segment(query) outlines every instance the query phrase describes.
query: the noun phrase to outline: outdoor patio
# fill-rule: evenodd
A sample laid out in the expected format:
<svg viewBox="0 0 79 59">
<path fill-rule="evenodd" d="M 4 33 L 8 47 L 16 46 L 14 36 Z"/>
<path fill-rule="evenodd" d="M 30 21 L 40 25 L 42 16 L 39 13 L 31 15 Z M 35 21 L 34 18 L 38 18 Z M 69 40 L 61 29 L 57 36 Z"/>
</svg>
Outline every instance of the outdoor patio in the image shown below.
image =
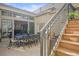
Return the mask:
<svg viewBox="0 0 79 59">
<path fill-rule="evenodd" d="M 36 46 L 32 46 L 31 48 L 27 47 L 23 48 L 24 47 L 14 48 L 9 49 L 7 48 L 0 48 L 0 56 L 40 56 L 40 45 L 39 44 Z"/>
<path fill-rule="evenodd" d="M 9 43 L 9 39 L 3 39 L 1 43 L 0 44 L 0 56 L 40 56 L 40 44 L 39 43 L 36 45 L 32 44 L 32 46 L 28 47 L 30 46 L 26 46 L 22 47 L 24 46 L 16 47 L 17 46 L 13 47 L 14 46 L 8 47 Z"/>
</svg>

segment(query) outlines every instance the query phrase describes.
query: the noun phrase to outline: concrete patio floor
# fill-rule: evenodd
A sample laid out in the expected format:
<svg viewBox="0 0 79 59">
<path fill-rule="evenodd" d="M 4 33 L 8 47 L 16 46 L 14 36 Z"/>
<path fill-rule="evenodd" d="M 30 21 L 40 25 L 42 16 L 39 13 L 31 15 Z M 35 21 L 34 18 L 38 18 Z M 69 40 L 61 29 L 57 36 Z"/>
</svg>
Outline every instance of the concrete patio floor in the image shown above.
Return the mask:
<svg viewBox="0 0 79 59">
<path fill-rule="evenodd" d="M 38 44 L 37 46 L 33 46 L 29 48 L 30 47 L 22 48 L 24 47 L 16 48 L 9 48 L 11 49 L 5 48 L 0 48 L 0 56 L 40 56 L 40 46 Z"/>
<path fill-rule="evenodd" d="M 19 48 L 15 47 L 8 49 L 8 47 L 9 41 L 7 40 L 2 40 L 4 41 L 0 42 L 0 56 L 40 56 L 40 44 L 36 45 L 37 46 L 34 45 L 31 47 L 30 48 L 27 46 L 23 48 L 24 47 L 17 47 Z"/>
</svg>

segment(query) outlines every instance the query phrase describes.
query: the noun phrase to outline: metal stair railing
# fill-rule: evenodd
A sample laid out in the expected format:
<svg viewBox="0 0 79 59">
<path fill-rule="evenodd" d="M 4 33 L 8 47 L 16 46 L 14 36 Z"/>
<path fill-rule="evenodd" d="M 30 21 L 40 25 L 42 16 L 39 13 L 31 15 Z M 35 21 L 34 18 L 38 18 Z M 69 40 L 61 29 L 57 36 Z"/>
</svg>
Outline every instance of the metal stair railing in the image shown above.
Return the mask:
<svg viewBox="0 0 79 59">
<path fill-rule="evenodd" d="M 65 24 L 60 33 L 60 34 L 56 39 L 56 41 L 54 45 L 50 54 L 50 55 L 54 55 L 57 47 L 58 47 L 59 43 L 62 38 L 61 39 L 63 32 L 64 34 L 64 31 L 68 23 L 68 19 L 65 23 Z"/>
<path fill-rule="evenodd" d="M 58 38 L 59 35 L 66 23 L 67 20 L 68 20 L 68 4 L 66 3 L 63 5 L 63 7 L 57 12 L 56 15 L 52 18 L 49 21 L 47 24 L 45 24 L 45 26 L 41 29 L 41 31 L 40 31 L 40 54 L 41 56 L 45 56 L 51 54 L 49 53 L 49 49 L 48 46 L 50 46 L 48 44 L 50 44 L 48 42 L 49 41 L 49 38 L 53 40 L 51 42 L 52 44 L 51 44 L 51 49 L 50 50 L 54 48 L 55 44 L 57 41 L 56 37 Z M 51 37 L 49 37 L 49 33 L 51 34 L 53 32 L 55 34 L 55 36 L 54 35 L 55 39 L 53 39 Z M 51 52 L 51 51 L 50 52 Z"/>
</svg>

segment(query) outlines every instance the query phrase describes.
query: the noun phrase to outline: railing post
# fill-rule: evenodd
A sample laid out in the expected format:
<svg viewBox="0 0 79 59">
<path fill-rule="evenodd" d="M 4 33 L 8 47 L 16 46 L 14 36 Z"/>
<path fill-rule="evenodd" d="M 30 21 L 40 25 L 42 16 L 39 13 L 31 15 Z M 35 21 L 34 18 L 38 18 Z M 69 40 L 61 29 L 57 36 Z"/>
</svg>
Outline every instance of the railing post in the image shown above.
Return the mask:
<svg viewBox="0 0 79 59">
<path fill-rule="evenodd" d="M 45 49 L 44 47 L 45 52 L 45 56 L 48 56 L 48 31 L 46 34 L 45 45 L 44 43 Z M 47 30 L 48 30 L 48 29 L 47 28 Z"/>
<path fill-rule="evenodd" d="M 13 12 L 12 13 L 12 38 L 14 41 L 14 30 L 15 24 L 14 23 Z"/>
<path fill-rule="evenodd" d="M 67 7 L 68 7 L 68 18 L 69 16 L 69 3 Z M 68 19 L 69 21 L 69 18 Z"/>
<path fill-rule="evenodd" d="M 51 33 L 51 21 L 49 24 L 48 30 L 48 34 L 47 45 L 47 55 L 49 55 L 51 50 L 50 46 L 50 42 L 51 36 L 50 37 Z"/>
<path fill-rule="evenodd" d="M 46 42 L 47 38 L 45 36 L 45 39 L 43 41 L 43 46 L 44 56 L 46 56 L 46 47 L 47 43 Z"/>
<path fill-rule="evenodd" d="M 40 33 L 40 56 L 43 56 L 43 42 L 42 33 Z"/>
<path fill-rule="evenodd" d="M 1 9 L 0 11 L 0 43 L 2 40 L 2 27 L 1 24 L 2 26 L 1 21 Z"/>
</svg>

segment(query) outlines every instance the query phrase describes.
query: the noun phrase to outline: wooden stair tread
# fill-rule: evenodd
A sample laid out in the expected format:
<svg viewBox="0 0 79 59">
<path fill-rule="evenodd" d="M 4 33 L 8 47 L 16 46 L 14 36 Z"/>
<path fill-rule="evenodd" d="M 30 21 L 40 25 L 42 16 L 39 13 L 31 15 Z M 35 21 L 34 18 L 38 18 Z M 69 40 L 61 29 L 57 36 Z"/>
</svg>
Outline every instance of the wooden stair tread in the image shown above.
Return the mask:
<svg viewBox="0 0 79 59">
<path fill-rule="evenodd" d="M 67 29 L 70 30 L 75 30 L 75 29 L 79 30 L 79 28 L 66 28 L 67 31 Z"/>
<path fill-rule="evenodd" d="M 68 55 L 75 56 L 79 55 L 79 53 L 75 51 L 67 49 L 68 48 L 59 47 L 56 51 L 63 53 Z"/>
<path fill-rule="evenodd" d="M 79 36 L 79 34 L 64 34 L 62 35 L 74 36 Z"/>
<path fill-rule="evenodd" d="M 71 20 L 67 23 L 79 23 L 79 20 Z"/>
<path fill-rule="evenodd" d="M 79 24 L 70 24 L 72 25 L 68 24 L 67 27 L 70 28 L 79 28 Z"/>
<path fill-rule="evenodd" d="M 75 42 L 66 40 L 62 40 L 59 42 L 62 42 L 70 44 L 79 45 L 79 42 Z"/>
<path fill-rule="evenodd" d="M 78 23 L 79 19 L 72 19 L 74 20 L 69 20 L 69 22 L 77 21 Z"/>
<path fill-rule="evenodd" d="M 79 34 L 79 28 L 66 28 L 64 32 L 65 33 L 75 34 Z"/>
</svg>

